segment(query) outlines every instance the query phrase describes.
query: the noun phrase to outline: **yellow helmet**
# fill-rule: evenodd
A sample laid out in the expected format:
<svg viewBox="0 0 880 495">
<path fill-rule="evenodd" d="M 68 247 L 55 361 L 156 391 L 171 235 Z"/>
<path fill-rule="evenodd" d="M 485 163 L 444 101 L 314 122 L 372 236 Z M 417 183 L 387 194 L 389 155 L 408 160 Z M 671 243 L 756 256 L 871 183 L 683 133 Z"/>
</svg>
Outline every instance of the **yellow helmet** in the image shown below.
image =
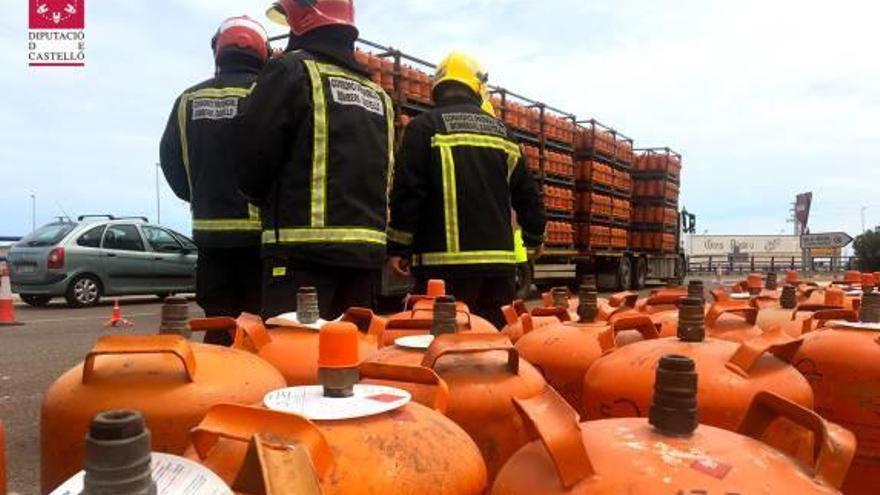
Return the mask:
<svg viewBox="0 0 880 495">
<path fill-rule="evenodd" d="M 433 81 L 433 89 L 444 82 L 453 81 L 461 83 L 473 90 L 476 94 L 483 98 L 486 93 L 486 87 L 488 80 L 488 75 L 483 69 L 477 60 L 465 53 L 454 51 L 449 54 L 438 66 L 435 73 Z"/>
<path fill-rule="evenodd" d="M 485 85 L 481 94 L 482 101 L 481 109 L 493 117 L 497 117 L 496 111 L 491 100 L 488 89 Z"/>
</svg>

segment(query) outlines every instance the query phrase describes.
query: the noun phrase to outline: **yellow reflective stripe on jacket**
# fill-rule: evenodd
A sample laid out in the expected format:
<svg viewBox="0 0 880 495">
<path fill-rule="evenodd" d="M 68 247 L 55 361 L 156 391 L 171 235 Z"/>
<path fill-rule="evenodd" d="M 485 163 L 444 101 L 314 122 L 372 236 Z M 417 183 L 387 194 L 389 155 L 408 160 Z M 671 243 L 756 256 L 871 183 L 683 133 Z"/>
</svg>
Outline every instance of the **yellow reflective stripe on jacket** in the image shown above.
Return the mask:
<svg viewBox="0 0 880 495">
<path fill-rule="evenodd" d="M 214 232 L 231 231 L 262 231 L 262 225 L 259 220 L 222 219 L 198 220 L 194 219 L 192 223 L 193 230 Z"/>
<path fill-rule="evenodd" d="M 259 222 L 261 219 L 260 213 L 260 209 L 256 206 L 252 204 L 248 203 L 248 215 L 250 220 Z"/>
<path fill-rule="evenodd" d="M 504 151 L 510 155 L 514 155 L 518 159 L 521 155 L 520 146 L 505 138 L 475 134 L 463 133 L 442 135 L 442 134 L 435 135 L 432 139 L 433 146 L 438 147 L 446 146 L 450 147 L 465 146 L 491 148 L 498 149 Z"/>
<path fill-rule="evenodd" d="M 380 231 L 363 228 L 342 228 L 301 228 L 279 229 L 276 236 L 276 231 L 272 230 L 263 232 L 263 244 L 287 243 L 365 243 L 386 245 L 386 234 Z"/>
<path fill-rule="evenodd" d="M 446 243 L 447 251 L 452 252 L 459 252 L 459 239 L 458 215 L 457 202 L 457 189 L 454 159 L 452 149 L 444 146 L 440 149 L 441 156 L 444 202 L 446 238 Z"/>
<path fill-rule="evenodd" d="M 508 154 L 507 165 L 508 169 L 507 178 L 509 183 L 511 178 L 517 164 L 520 158 L 521 157 L 512 154 Z"/>
<path fill-rule="evenodd" d="M 311 190 L 311 226 L 315 228 L 324 227 L 326 219 L 326 192 L 328 145 L 329 137 L 328 133 L 327 110 L 323 84 L 320 73 L 315 62 L 306 60 L 305 64 L 310 77 L 314 110 L 314 133 Z"/>
<path fill-rule="evenodd" d="M 228 87 L 223 88 L 206 88 L 195 91 L 189 94 L 189 98 L 220 98 L 237 97 L 241 98 L 246 97 L 250 94 L 252 88 Z"/>
<path fill-rule="evenodd" d="M 427 253 L 415 256 L 415 265 L 420 266 L 464 265 L 481 264 L 516 264 L 516 256 L 514 252 L 510 251 L 467 251 L 469 252 L 447 253 Z"/>
<path fill-rule="evenodd" d="M 409 246 L 413 244 L 414 240 L 414 234 L 398 230 L 392 228 L 388 228 L 387 233 L 387 238 L 391 241 L 405 246 Z"/>
</svg>

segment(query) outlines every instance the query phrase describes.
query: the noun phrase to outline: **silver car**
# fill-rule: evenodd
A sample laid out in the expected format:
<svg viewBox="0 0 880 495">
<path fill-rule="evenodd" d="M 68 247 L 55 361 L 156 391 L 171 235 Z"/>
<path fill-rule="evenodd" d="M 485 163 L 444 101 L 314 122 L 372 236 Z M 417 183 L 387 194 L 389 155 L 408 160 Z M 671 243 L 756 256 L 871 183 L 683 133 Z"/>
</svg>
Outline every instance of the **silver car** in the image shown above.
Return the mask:
<svg viewBox="0 0 880 495">
<path fill-rule="evenodd" d="M 54 297 L 64 296 L 70 306 L 79 307 L 95 305 L 105 296 L 153 294 L 162 297 L 175 293 L 190 293 L 195 291 L 196 247 L 190 239 L 165 227 L 148 223 L 146 218 L 118 218 L 108 215 L 80 216 L 77 222 L 59 221 L 45 225 L 24 238 L 10 249 L 8 259 L 13 292 L 18 294 L 25 303 L 35 306 L 44 306 Z"/>
</svg>

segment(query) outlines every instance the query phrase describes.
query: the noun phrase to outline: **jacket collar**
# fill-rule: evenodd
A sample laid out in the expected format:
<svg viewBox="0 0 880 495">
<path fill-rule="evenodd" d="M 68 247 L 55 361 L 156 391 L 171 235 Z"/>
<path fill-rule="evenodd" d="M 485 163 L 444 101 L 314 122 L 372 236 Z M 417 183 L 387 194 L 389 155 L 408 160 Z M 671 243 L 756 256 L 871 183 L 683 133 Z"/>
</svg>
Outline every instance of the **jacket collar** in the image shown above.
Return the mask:
<svg viewBox="0 0 880 495">
<path fill-rule="evenodd" d="M 304 50 L 320 58 L 325 58 L 335 64 L 353 71 L 367 77 L 370 75 L 369 70 L 355 60 L 354 51 L 354 43 L 356 39 L 356 31 L 340 26 L 326 26 L 300 36 L 291 35 L 287 51 Z"/>
<path fill-rule="evenodd" d="M 234 48 L 228 48 L 223 50 L 217 60 L 217 75 L 248 74 L 259 74 L 263 66 L 263 62 L 256 56 L 252 53 Z"/>
</svg>

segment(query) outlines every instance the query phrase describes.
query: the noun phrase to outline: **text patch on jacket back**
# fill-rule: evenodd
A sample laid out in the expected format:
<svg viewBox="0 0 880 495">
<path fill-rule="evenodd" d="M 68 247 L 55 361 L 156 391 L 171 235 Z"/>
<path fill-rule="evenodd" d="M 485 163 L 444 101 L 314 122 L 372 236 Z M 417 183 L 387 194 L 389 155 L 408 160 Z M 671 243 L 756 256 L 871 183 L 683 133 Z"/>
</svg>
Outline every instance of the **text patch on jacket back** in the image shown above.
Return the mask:
<svg viewBox="0 0 880 495">
<path fill-rule="evenodd" d="M 233 119 L 237 116 L 239 99 L 234 97 L 218 99 L 214 98 L 198 98 L 193 100 L 192 105 L 192 121 L 203 120 L 226 120 Z"/>
<path fill-rule="evenodd" d="M 498 120 L 487 115 L 482 115 L 471 113 L 446 113 L 441 116 L 448 133 L 467 133 L 488 134 L 503 137 L 507 137 L 507 131 L 504 125 Z"/>
<path fill-rule="evenodd" d="M 381 97 L 378 92 L 356 81 L 350 79 L 338 77 L 329 77 L 329 83 L 333 99 L 337 104 L 358 106 L 370 112 L 385 116 L 384 104 Z"/>
</svg>

